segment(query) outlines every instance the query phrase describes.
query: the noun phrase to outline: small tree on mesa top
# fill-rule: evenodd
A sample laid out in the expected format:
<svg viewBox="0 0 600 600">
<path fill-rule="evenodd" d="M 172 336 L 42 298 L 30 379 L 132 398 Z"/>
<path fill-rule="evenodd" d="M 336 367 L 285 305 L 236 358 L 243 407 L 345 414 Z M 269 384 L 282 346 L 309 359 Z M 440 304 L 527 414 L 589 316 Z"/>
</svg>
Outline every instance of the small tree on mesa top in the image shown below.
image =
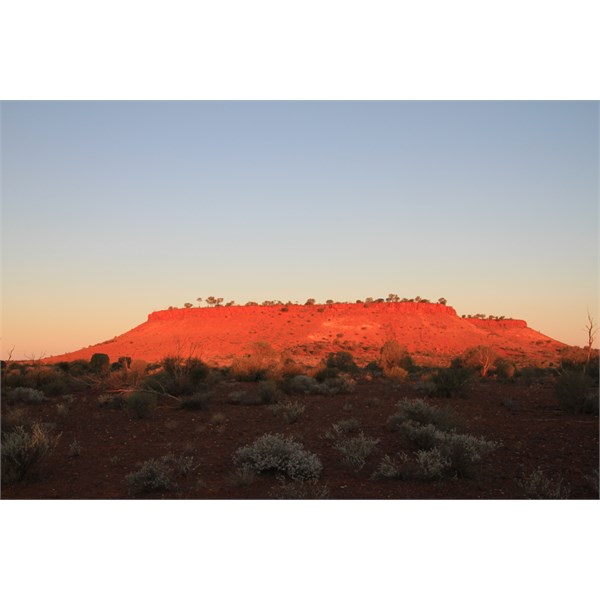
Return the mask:
<svg viewBox="0 0 600 600">
<path fill-rule="evenodd" d="M 214 296 L 210 296 L 204 301 L 211 306 L 218 306 L 223 302 L 223 298 L 215 298 Z"/>
<path fill-rule="evenodd" d="M 192 303 L 187 302 L 184 304 L 184 308 L 188 309 L 193 307 Z"/>
<path fill-rule="evenodd" d="M 316 302 L 317 301 L 313 298 L 310 298 L 306 300 L 305 305 L 314 305 Z"/>
<path fill-rule="evenodd" d="M 443 297 L 438 299 L 438 303 L 442 305 L 446 305 L 447 304 L 447 300 Z"/>
</svg>

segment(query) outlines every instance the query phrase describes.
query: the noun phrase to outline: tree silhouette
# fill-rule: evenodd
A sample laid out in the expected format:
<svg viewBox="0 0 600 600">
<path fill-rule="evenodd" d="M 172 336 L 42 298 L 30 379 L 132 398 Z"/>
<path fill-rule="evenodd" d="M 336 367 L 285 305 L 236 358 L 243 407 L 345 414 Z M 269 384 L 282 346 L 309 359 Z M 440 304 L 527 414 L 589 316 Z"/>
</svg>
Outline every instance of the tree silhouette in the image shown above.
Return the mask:
<svg viewBox="0 0 600 600">
<path fill-rule="evenodd" d="M 592 351 L 592 347 L 599 327 L 596 326 L 593 318 L 588 311 L 588 322 L 585 329 L 588 334 L 588 338 L 587 353 L 586 361 L 584 367 L 584 373 L 586 372 L 589 366 Z"/>
</svg>

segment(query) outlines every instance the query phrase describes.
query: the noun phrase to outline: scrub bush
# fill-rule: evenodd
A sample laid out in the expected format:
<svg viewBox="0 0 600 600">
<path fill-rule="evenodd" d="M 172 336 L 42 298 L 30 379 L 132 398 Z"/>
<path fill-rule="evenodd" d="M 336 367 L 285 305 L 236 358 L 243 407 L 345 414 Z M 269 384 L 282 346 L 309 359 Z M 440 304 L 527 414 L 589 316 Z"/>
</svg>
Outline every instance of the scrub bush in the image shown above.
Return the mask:
<svg viewBox="0 0 600 600">
<path fill-rule="evenodd" d="M 41 424 L 35 422 L 29 432 L 24 426 L 18 426 L 12 431 L 2 435 L 1 459 L 2 481 L 8 482 L 21 480 L 36 467 L 40 466 L 43 462 L 54 450 L 61 436 L 52 436 L 49 429 Z"/>
<path fill-rule="evenodd" d="M 403 423 L 411 421 L 420 425 L 426 425 L 430 424 L 443 431 L 447 431 L 456 428 L 461 423 L 457 414 L 450 409 L 437 407 L 431 405 L 427 403 L 422 399 L 406 399 L 399 401 L 396 405 L 398 411 L 387 420 L 387 428 L 391 431 L 397 431 Z"/>
<path fill-rule="evenodd" d="M 147 418 L 156 409 L 157 399 L 155 394 L 148 392 L 134 392 L 126 396 L 125 402 L 128 409 L 137 419 Z"/>
<path fill-rule="evenodd" d="M 7 393 L 7 402 L 13 404 L 39 404 L 47 400 L 47 399 L 43 392 L 29 387 L 19 387 Z"/>
<path fill-rule="evenodd" d="M 238 448 L 233 457 L 233 462 L 238 467 L 248 466 L 258 473 L 273 473 L 286 476 L 293 480 L 302 480 L 317 479 L 322 469 L 322 464 L 318 457 L 304 449 L 302 445 L 291 437 L 286 438 L 281 434 L 264 434 L 252 444 Z"/>
<path fill-rule="evenodd" d="M 359 435 L 351 437 L 340 436 L 334 444 L 334 448 L 340 453 L 342 462 L 344 465 L 357 471 L 361 470 L 366 465 L 366 460 L 374 450 L 375 446 L 379 443 L 379 439 L 370 438 L 365 436 L 362 431 Z"/>
<path fill-rule="evenodd" d="M 213 400 L 215 395 L 213 390 L 207 390 L 197 392 L 191 395 L 180 398 L 180 408 L 188 410 L 208 410 Z"/>
<path fill-rule="evenodd" d="M 139 470 L 128 474 L 125 479 L 131 494 L 137 494 L 145 492 L 160 491 L 166 491 L 173 488 L 173 483 L 170 477 L 170 470 L 166 461 L 162 459 L 152 459 L 143 463 Z"/>
<path fill-rule="evenodd" d="M 575 371 L 566 371 L 557 378 L 554 391 L 559 403 L 560 408 L 569 412 L 598 414 L 598 389 L 593 387 L 593 380 L 588 376 L 581 372 Z"/>
<path fill-rule="evenodd" d="M 91 356 L 90 362 L 90 367 L 93 371 L 98 372 L 107 372 L 110 367 L 110 360 L 108 355 L 103 353 L 96 353 Z"/>
</svg>

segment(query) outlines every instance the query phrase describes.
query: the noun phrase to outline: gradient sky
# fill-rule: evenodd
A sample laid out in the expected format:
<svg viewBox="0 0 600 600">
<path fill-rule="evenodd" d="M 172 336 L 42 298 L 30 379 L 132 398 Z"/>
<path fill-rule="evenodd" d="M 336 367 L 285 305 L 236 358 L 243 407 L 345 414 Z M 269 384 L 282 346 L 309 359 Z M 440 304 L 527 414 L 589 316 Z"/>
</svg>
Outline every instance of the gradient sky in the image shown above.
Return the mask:
<svg viewBox="0 0 600 600">
<path fill-rule="evenodd" d="M 14 346 L 14 356 L 58 354 L 109 339 L 143 322 L 149 312 L 214 294 L 241 303 L 251 300 L 354 300 L 370 296 L 445 297 L 458 313 L 483 313 L 524 318 L 532 328 L 567 343 L 585 345 L 587 310 L 598 320 L 598 278 L 599 104 L 592 102 L 6 102 L 1 105 L 2 176 L 3 356 Z"/>
</svg>

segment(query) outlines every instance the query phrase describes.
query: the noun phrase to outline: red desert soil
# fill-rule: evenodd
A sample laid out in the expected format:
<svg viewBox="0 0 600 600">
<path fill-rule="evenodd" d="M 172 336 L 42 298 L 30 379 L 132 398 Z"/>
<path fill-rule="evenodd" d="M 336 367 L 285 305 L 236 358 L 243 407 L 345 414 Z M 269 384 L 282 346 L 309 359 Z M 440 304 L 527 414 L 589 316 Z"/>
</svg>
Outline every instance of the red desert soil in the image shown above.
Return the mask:
<svg viewBox="0 0 600 600">
<path fill-rule="evenodd" d="M 400 433 L 387 431 L 386 422 L 399 399 L 420 395 L 408 384 L 396 386 L 386 379 L 359 382 L 354 392 L 335 396 L 294 396 L 307 407 L 298 421 L 289 425 L 265 406 L 241 406 L 228 403 L 228 395 L 240 389 L 256 395 L 257 383 L 239 383 L 223 381 L 215 385 L 215 399 L 207 411 L 188 411 L 178 408 L 176 401 L 162 398 L 156 411 L 147 419 L 135 419 L 128 411 L 99 405 L 96 394 L 77 395 L 69 404 L 62 399 L 25 407 L 27 420 L 54 423 L 54 432 L 63 432 L 55 451 L 37 472 L 29 474 L 24 481 L 2 485 L 2 498 L 59 498 L 104 499 L 129 497 L 125 478 L 145 461 L 169 455 L 190 456 L 197 467 L 189 476 L 175 476 L 176 490 L 140 495 L 144 498 L 183 498 L 214 499 L 271 498 L 280 485 L 272 475 L 261 475 L 249 486 L 232 485 L 230 478 L 233 452 L 267 432 L 291 434 L 308 450 L 317 454 L 324 465 L 319 484 L 327 486 L 331 499 L 359 499 L 525 498 L 521 482 L 539 468 L 553 481 L 561 480 L 570 490 L 570 498 L 598 498 L 597 485 L 598 453 L 598 416 L 573 415 L 558 410 L 551 381 L 529 384 L 513 381 L 479 380 L 466 399 L 431 399 L 430 404 L 452 407 L 464 422 L 461 430 L 500 443 L 500 447 L 485 458 L 476 477 L 469 479 L 453 478 L 436 482 L 410 481 L 380 481 L 369 478 L 385 455 L 412 451 Z M 339 455 L 323 434 L 340 419 L 356 419 L 366 435 L 380 440 L 364 468 L 357 472 L 341 465 Z M 80 456 L 71 456 L 70 447 L 76 439 L 81 447 Z"/>
<path fill-rule="evenodd" d="M 518 365 L 552 366 L 558 362 L 558 351 L 566 345 L 529 328 L 525 321 L 512 319 L 494 320 L 460 318 L 452 307 L 439 304 L 402 302 L 390 303 L 273 306 L 244 306 L 163 310 L 151 313 L 146 322 L 125 333 L 105 342 L 63 355 L 47 358 L 46 362 L 68 361 L 89 358 L 95 353 L 107 353 L 113 362 L 123 355 L 154 362 L 168 355 L 187 354 L 192 350 L 196 356 L 213 365 L 229 365 L 234 357 L 250 353 L 255 342 L 267 342 L 277 351 L 289 350 L 294 359 L 313 366 L 329 353 L 344 350 L 351 352 L 360 365 L 378 358 L 381 347 L 386 340 L 395 339 L 407 347 L 417 363 L 423 365 L 444 366 L 467 348 L 480 345 L 492 347 L 499 355 L 510 358 Z"/>
</svg>

